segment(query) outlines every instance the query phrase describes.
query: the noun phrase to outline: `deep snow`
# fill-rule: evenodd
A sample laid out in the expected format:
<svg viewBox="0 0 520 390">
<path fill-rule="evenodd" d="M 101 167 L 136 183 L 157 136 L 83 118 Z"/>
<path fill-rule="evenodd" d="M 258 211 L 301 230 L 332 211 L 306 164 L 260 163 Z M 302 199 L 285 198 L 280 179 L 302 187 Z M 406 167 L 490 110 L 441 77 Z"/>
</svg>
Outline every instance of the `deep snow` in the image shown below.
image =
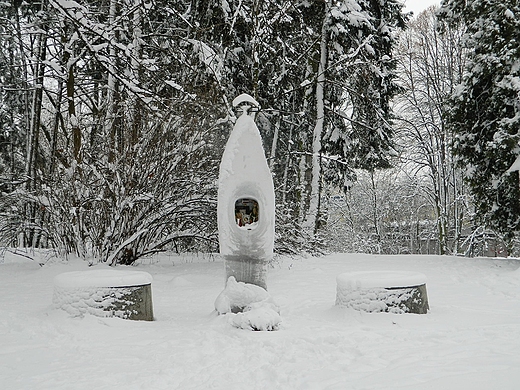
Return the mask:
<svg viewBox="0 0 520 390">
<path fill-rule="evenodd" d="M 0 265 L 0 389 L 339 389 L 473 389 L 519 389 L 520 382 L 520 262 L 512 259 L 473 259 L 432 256 L 377 256 L 354 254 L 338 254 L 319 258 L 281 259 L 269 270 L 268 291 L 280 306 L 282 321 L 279 331 L 255 332 L 232 327 L 233 314 L 218 316 L 214 310 L 214 301 L 224 286 L 224 265 L 217 257 L 207 258 L 165 256 L 149 259 L 130 269 L 148 272 L 153 276 L 153 299 L 156 322 L 143 322 L 88 316 L 74 318 L 52 306 L 53 278 L 63 272 L 88 270 L 87 263 L 79 260 L 60 261 L 51 259 L 42 268 L 34 262 L 24 260 L 12 262 L 13 256 L 7 253 L 4 263 Z M 345 272 L 385 270 L 421 272 L 426 276 L 431 311 L 425 315 L 377 313 L 365 313 L 335 306 L 336 276 Z"/>
</svg>

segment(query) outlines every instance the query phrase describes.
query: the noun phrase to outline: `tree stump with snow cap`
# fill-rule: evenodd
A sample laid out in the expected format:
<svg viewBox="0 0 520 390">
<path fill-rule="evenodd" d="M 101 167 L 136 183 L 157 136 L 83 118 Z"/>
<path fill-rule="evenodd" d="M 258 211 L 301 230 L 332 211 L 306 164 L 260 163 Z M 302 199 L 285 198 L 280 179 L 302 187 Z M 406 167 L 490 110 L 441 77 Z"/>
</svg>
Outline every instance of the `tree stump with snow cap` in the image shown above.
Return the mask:
<svg viewBox="0 0 520 390">
<path fill-rule="evenodd" d="M 337 286 L 336 305 L 368 312 L 388 312 L 398 314 L 407 313 L 426 314 L 429 308 L 426 286 L 426 276 L 420 273 L 403 271 L 368 271 L 362 272 L 343 273 L 337 276 Z"/>
<path fill-rule="evenodd" d="M 73 316 L 82 316 L 86 313 L 101 317 L 115 317 L 132 320 L 138 320 L 153 321 L 153 311 L 151 285 L 152 276 L 146 272 L 109 269 L 101 269 L 64 273 L 56 276 L 54 280 L 54 289 L 53 302 L 55 307 L 63 310 Z"/>
</svg>

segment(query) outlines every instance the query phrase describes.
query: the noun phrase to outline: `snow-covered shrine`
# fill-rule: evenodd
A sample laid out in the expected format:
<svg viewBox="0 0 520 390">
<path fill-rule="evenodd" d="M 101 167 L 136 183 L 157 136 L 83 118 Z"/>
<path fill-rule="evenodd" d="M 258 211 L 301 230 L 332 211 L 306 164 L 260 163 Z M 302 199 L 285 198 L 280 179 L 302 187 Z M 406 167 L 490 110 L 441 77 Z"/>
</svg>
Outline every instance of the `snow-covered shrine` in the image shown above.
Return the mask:
<svg viewBox="0 0 520 390">
<path fill-rule="evenodd" d="M 279 307 L 270 296 L 266 289 L 267 266 L 273 255 L 275 224 L 275 201 L 273 180 L 266 159 L 259 131 L 254 121 L 254 113 L 260 107 L 257 101 L 246 93 L 234 98 L 233 105 L 240 115 L 235 124 L 227 142 L 220 165 L 217 214 L 219 235 L 220 252 L 225 262 L 226 286 L 215 302 L 215 309 L 220 314 L 228 314 L 233 316 L 231 322 L 235 327 L 254 330 L 276 330 L 281 321 Z"/>
<path fill-rule="evenodd" d="M 234 98 L 233 105 L 237 111 L 241 111 L 227 142 L 220 165 L 217 212 L 220 252 L 225 261 L 226 281 L 232 276 L 238 281 L 266 288 L 267 263 L 272 259 L 274 242 L 275 199 L 273 182 L 262 144 L 262 140 L 252 114 L 259 106 L 258 102 L 246 93 Z"/>
</svg>

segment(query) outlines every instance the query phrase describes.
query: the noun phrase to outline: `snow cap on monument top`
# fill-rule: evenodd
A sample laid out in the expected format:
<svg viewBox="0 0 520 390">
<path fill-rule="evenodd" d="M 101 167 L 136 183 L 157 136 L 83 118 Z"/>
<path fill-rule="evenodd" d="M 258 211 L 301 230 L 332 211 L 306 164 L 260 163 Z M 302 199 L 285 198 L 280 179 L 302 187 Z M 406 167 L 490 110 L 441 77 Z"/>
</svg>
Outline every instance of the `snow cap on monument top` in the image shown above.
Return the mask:
<svg viewBox="0 0 520 390">
<path fill-rule="evenodd" d="M 249 94 L 243 93 L 235 98 L 232 103 L 233 107 L 237 107 L 243 103 L 249 103 L 256 107 L 260 108 L 260 104 L 251 96 Z"/>
</svg>

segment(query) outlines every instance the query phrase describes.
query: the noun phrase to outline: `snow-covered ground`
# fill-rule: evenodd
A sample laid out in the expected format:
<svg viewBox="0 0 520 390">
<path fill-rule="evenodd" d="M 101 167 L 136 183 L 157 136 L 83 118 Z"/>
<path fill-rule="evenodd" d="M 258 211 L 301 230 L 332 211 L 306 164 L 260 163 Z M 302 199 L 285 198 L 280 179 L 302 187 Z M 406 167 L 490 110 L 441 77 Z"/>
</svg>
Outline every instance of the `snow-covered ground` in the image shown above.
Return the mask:
<svg viewBox="0 0 520 390">
<path fill-rule="evenodd" d="M 233 314 L 218 316 L 214 310 L 214 301 L 224 287 L 224 265 L 217 259 L 166 256 L 144 261 L 132 270 L 145 271 L 153 275 L 153 298 L 156 321 L 146 322 L 88 316 L 74 318 L 52 306 L 53 278 L 60 273 L 87 269 L 87 263 L 77 260 L 62 261 L 50 260 L 43 268 L 30 261 L 12 261 L 13 256 L 7 253 L 4 263 L 0 265 L 0 389 L 270 389 L 443 389 L 502 389 L 520 389 L 520 261 L 508 259 L 472 259 L 430 256 L 375 256 L 355 254 L 339 254 L 320 258 L 282 259 L 269 270 L 268 290 L 280 307 L 282 322 L 279 331 L 256 332 L 235 328 L 229 324 Z M 383 269 L 417 271 L 426 275 L 430 309 L 427 315 L 375 313 L 371 314 L 334 306 L 336 291 L 336 277 L 339 273 Z"/>
</svg>

